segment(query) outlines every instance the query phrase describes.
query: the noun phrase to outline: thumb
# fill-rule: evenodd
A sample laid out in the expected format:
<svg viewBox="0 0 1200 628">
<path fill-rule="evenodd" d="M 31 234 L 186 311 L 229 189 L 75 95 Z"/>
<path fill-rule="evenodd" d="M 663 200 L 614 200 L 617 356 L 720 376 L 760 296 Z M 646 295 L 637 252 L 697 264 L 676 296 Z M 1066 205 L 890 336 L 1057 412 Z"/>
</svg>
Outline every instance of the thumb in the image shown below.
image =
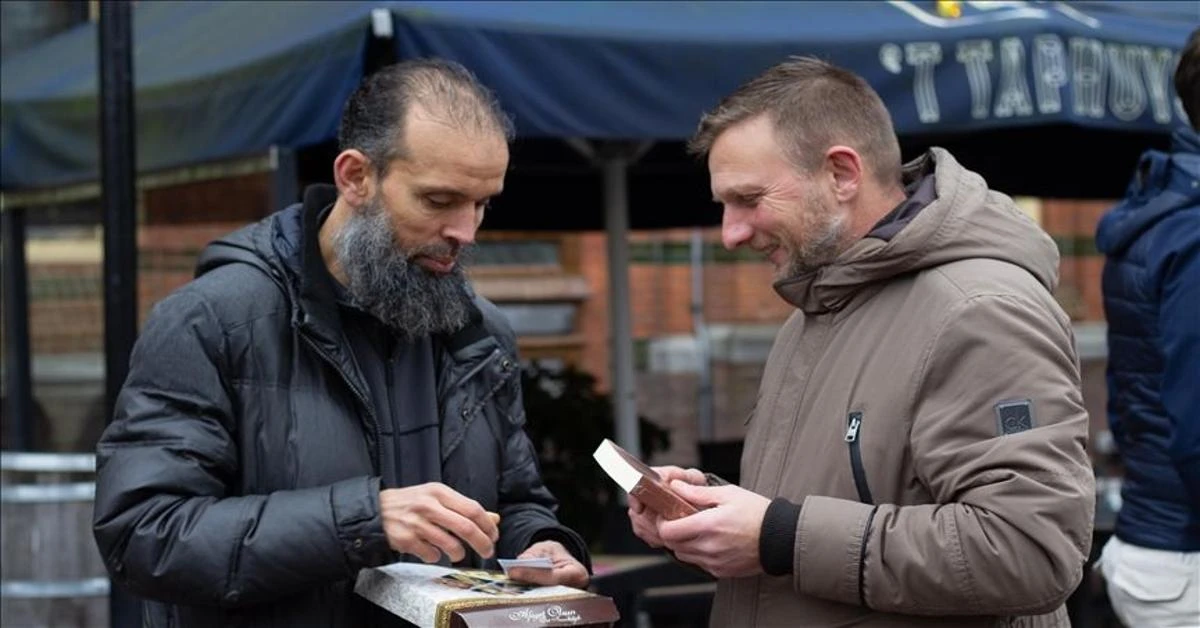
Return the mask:
<svg viewBox="0 0 1200 628">
<path fill-rule="evenodd" d="M 674 480 L 671 484 L 671 488 L 683 498 L 694 505 L 703 507 L 719 505 L 723 487 L 698 486 L 679 480 Z"/>
</svg>

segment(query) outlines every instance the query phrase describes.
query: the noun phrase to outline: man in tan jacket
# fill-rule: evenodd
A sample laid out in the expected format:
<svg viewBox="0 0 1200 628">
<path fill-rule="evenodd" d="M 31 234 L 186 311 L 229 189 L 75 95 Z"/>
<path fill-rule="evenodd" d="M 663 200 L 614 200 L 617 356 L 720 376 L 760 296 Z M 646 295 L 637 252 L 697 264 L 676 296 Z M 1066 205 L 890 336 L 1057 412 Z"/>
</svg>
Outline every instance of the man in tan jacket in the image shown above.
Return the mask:
<svg viewBox="0 0 1200 628">
<path fill-rule="evenodd" d="M 703 118 L 691 147 L 707 157 L 714 198 L 724 206 L 722 233 L 726 248 L 749 246 L 777 267 L 776 291 L 797 309 L 780 331 L 767 362 L 741 465 L 742 486 L 706 486 L 700 471 L 660 467 L 682 496 L 705 510 L 683 519 L 666 522 L 632 498 L 629 513 L 637 535 L 720 578 L 711 620 L 713 626 L 1069 626 L 1063 603 L 1080 581 L 1090 546 L 1095 484 L 1086 450 L 1087 421 L 1071 324 L 1052 296 L 1059 256 L 1051 239 L 1008 199 L 939 148 L 904 166 L 889 115 L 877 95 L 859 76 L 814 59 L 796 58 L 772 68 L 734 92 Z"/>
</svg>

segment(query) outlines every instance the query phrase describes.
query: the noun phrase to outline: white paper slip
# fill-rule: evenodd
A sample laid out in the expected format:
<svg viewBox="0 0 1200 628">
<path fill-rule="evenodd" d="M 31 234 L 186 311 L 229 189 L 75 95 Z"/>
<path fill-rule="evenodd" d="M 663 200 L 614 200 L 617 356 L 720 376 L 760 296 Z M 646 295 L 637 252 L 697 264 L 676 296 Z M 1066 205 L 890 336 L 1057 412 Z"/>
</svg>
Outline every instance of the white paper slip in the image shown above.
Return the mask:
<svg viewBox="0 0 1200 628">
<path fill-rule="evenodd" d="M 533 557 L 535 558 L 517 559 L 497 559 L 506 576 L 511 568 L 516 567 L 542 569 L 553 569 L 553 564 L 550 558 L 544 557 Z"/>
</svg>

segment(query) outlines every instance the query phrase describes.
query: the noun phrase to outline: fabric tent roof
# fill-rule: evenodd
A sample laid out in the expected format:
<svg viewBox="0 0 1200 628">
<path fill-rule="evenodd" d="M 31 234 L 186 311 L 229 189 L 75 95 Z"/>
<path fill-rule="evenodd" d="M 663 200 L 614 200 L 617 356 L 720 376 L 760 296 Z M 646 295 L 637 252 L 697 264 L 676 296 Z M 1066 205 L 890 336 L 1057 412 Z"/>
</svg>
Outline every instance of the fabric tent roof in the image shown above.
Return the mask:
<svg viewBox="0 0 1200 628">
<path fill-rule="evenodd" d="M 614 138 L 685 138 L 693 131 L 699 114 L 753 75 L 793 54 L 812 54 L 851 69 L 865 77 L 887 102 L 901 136 L 1064 122 L 1108 129 L 1163 131 L 1173 125 L 1171 71 L 1190 30 L 1200 25 L 1200 2 L 961 2 L 962 16 L 956 19 L 937 16 L 934 1 L 896 1 L 886 2 L 665 2 L 599 3 L 405 2 L 396 39 L 401 57 L 436 56 L 459 60 L 477 72 L 515 113 L 519 129 L 524 135 Z"/>
<path fill-rule="evenodd" d="M 1180 46 L 1200 21 L 1200 2 L 964 2 L 958 19 L 939 17 L 932 1 L 896 1 L 872 3 L 682 2 L 595 3 L 591 2 L 150 2 L 137 4 L 133 17 L 139 171 L 149 171 L 261 151 L 271 145 L 302 147 L 333 138 L 341 104 L 361 76 L 372 8 L 387 6 L 395 12 L 395 43 L 399 57 L 440 56 L 462 61 L 497 91 L 523 137 L 678 139 L 690 134 L 700 113 L 739 83 L 790 54 L 815 54 L 860 72 L 885 98 L 901 135 L 914 136 L 1058 124 L 1144 133 L 1165 133 L 1182 122 L 1170 78 Z M 0 70 L 0 188 L 30 188 L 93 180 L 97 175 L 96 28 L 88 23 L 4 60 Z"/>
<path fill-rule="evenodd" d="M 379 2 L 141 2 L 133 10 L 133 30 L 137 157 L 140 172 L 192 164 L 260 151 L 272 145 L 302 146 L 334 137 L 343 102 L 362 77 L 363 50 L 369 31 L 371 9 Z M 0 188 L 39 187 L 93 180 L 98 177 L 97 25 L 87 23 L 3 60 L 0 70 Z"/>
</svg>

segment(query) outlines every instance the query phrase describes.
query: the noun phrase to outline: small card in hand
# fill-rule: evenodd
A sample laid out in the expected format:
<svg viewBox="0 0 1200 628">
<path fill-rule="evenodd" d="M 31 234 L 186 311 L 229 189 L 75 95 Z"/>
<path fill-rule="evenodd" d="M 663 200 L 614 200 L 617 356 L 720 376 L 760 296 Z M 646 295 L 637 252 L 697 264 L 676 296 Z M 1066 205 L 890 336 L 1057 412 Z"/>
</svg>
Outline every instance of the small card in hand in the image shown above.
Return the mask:
<svg viewBox="0 0 1200 628">
<path fill-rule="evenodd" d="M 547 557 L 535 557 L 523 559 L 497 559 L 506 577 L 509 573 L 509 570 L 515 567 L 541 569 L 553 569 L 553 562 Z"/>
</svg>

